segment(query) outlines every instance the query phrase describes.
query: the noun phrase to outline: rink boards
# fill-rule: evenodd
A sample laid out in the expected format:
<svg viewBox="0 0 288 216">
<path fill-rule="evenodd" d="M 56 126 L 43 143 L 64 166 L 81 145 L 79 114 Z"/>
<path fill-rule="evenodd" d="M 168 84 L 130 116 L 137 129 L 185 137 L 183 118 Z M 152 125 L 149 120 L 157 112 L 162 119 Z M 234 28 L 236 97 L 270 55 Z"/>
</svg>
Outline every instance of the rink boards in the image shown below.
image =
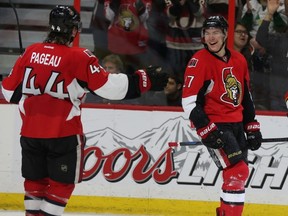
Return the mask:
<svg viewBox="0 0 288 216">
<path fill-rule="evenodd" d="M 199 140 L 195 130 L 190 128 L 190 123 L 184 115 L 181 109 L 134 106 L 98 105 L 86 105 L 83 109 L 83 124 L 86 137 L 84 181 L 76 187 L 75 193 L 68 205 L 67 211 L 151 215 L 214 215 L 219 202 L 219 192 L 222 184 L 221 173 L 214 164 L 204 146 L 190 146 L 180 147 L 174 142 Z M 256 152 L 249 151 L 249 161 L 250 175 L 246 183 L 246 202 L 244 215 L 277 215 L 288 210 L 287 184 L 288 142 L 276 142 L 274 143 L 266 143 Z M 0 126 L 1 146 L 0 157 L 3 161 L 0 165 L 0 208 L 11 209 L 23 209 L 23 194 L 22 184 L 23 180 L 20 175 L 21 161 L 19 142 L 19 132 L 21 123 L 16 105 L 0 104 L 0 110 L 2 122 Z M 287 137 L 288 120 L 285 113 L 258 113 L 257 118 L 261 125 L 263 137 Z"/>
</svg>

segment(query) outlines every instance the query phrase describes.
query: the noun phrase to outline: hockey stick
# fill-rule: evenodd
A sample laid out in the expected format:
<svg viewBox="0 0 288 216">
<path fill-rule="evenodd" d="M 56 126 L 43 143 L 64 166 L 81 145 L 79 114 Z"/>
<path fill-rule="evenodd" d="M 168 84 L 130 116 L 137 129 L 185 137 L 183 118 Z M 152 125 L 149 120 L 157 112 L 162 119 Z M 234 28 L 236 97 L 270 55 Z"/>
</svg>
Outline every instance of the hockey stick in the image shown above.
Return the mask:
<svg viewBox="0 0 288 216">
<path fill-rule="evenodd" d="M 282 137 L 280 138 L 264 138 L 263 137 L 262 142 L 287 142 L 288 141 L 288 137 Z"/>
<path fill-rule="evenodd" d="M 288 137 L 283 137 L 279 138 L 263 138 L 262 141 L 263 143 L 276 142 L 286 142 L 288 141 Z M 177 142 L 181 145 L 179 146 L 187 146 L 198 145 L 202 145 L 202 142 L 200 141 L 187 141 L 185 142 Z"/>
</svg>

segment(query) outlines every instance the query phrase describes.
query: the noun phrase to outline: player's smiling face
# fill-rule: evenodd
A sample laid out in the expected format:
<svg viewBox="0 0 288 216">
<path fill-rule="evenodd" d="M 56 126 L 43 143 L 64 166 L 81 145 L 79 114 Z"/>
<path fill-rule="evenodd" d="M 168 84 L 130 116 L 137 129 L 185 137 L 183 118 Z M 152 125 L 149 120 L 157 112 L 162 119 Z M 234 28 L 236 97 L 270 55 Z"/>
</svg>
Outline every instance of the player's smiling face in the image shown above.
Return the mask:
<svg viewBox="0 0 288 216">
<path fill-rule="evenodd" d="M 205 43 L 207 44 L 208 48 L 211 52 L 219 52 L 219 50 L 224 49 L 223 43 L 225 43 L 226 36 L 220 28 L 216 28 L 212 27 L 212 28 L 205 29 L 204 35 Z"/>
</svg>

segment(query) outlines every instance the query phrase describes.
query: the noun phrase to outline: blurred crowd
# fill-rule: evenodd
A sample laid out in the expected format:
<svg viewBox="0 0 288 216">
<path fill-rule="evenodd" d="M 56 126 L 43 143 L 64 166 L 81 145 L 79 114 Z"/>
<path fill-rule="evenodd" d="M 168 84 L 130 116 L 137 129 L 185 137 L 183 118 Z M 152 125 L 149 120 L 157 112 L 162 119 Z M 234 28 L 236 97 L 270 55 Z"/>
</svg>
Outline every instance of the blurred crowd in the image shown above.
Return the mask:
<svg viewBox="0 0 288 216">
<path fill-rule="evenodd" d="M 169 77 L 166 88 L 161 92 L 147 92 L 137 99 L 118 101 L 109 101 L 93 95 L 87 94 L 86 103 L 119 103 L 143 105 L 176 106 L 181 106 L 181 99 L 183 79 L 187 64 L 195 52 L 203 48 L 201 31 L 204 20 L 208 17 L 214 15 L 221 15 L 229 21 L 229 0 L 98 0 L 95 5 L 90 28 L 94 38 L 94 53 L 108 72 L 113 73 L 132 73 L 139 68 L 157 68 L 168 73 Z M 288 78 L 287 74 L 288 62 L 287 58 L 288 54 L 287 26 L 288 20 L 288 0 L 235 0 L 234 25 L 234 31 L 233 35 L 234 39 L 234 49 L 242 53 L 247 60 L 251 79 L 251 90 L 254 102 L 257 110 L 271 110 L 278 111 L 287 110 L 283 97 L 287 89 Z"/>
<path fill-rule="evenodd" d="M 186 65 L 194 53 L 203 48 L 201 40 L 201 30 L 203 22 L 207 17 L 214 15 L 222 15 L 228 20 L 229 0 L 107 0 L 99 0 L 96 5 L 91 26 L 93 32 L 95 45 L 94 53 L 103 62 L 108 71 L 114 67 L 121 73 L 129 73 L 139 68 L 158 67 L 171 75 L 169 79 L 174 80 L 173 97 L 165 89 L 163 94 L 150 92 L 135 101 L 125 101 L 120 103 L 155 105 L 181 105 L 178 97 L 181 93 Z M 234 49 L 242 53 L 247 58 L 251 79 L 251 87 L 256 109 L 281 111 L 286 109 L 283 97 L 287 89 L 287 59 L 288 44 L 284 39 L 287 34 L 287 21 L 286 0 L 273 0 L 271 5 L 276 5 L 274 9 L 268 10 L 268 4 L 271 0 L 235 0 Z M 116 101 L 106 101 L 94 99 L 90 100 L 88 95 L 87 102 L 119 103 Z M 167 89 L 171 89 L 171 82 L 167 81 Z M 257 33 L 261 27 L 261 36 Z"/>
</svg>

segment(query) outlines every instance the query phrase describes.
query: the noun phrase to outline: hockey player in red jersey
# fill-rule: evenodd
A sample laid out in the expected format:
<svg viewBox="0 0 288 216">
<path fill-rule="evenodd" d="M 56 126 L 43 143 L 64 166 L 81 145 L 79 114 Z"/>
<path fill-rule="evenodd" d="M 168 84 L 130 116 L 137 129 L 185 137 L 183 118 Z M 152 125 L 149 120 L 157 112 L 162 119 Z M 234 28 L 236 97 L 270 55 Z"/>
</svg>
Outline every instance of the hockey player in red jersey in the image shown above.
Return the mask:
<svg viewBox="0 0 288 216">
<path fill-rule="evenodd" d="M 56 6 L 50 13 L 49 23 L 50 31 L 44 43 L 37 43 L 27 47 L 25 51 L 17 60 L 10 74 L 2 83 L 2 91 L 5 98 L 8 102 L 18 104 L 22 120 L 21 136 L 20 141 L 22 149 L 22 175 L 24 179 L 25 199 L 24 201 L 26 216 L 44 216 L 62 215 L 76 184 L 82 182 L 84 138 L 81 119 L 81 105 L 87 91 L 108 99 L 115 99 L 134 98 L 140 96 L 142 92 L 149 90 L 162 90 L 167 83 L 166 74 L 151 71 L 139 70 L 132 75 L 107 73 L 98 62 L 97 58 L 87 49 L 68 46 L 81 28 L 80 14 L 72 7 L 68 6 Z"/>
<path fill-rule="evenodd" d="M 220 207 L 216 209 L 217 216 L 238 216 L 242 215 L 245 199 L 245 183 L 249 174 L 247 155 L 248 149 L 255 150 L 261 147 L 262 136 L 260 130 L 260 124 L 255 119 L 255 113 L 254 106 L 249 89 L 249 75 L 247 63 L 244 57 L 239 53 L 233 50 L 229 50 L 226 46 L 228 24 L 222 16 L 213 16 L 206 19 L 203 24 L 202 34 L 202 38 L 205 48 L 194 54 L 187 66 L 185 74 L 185 84 L 183 88 L 182 105 L 185 112 L 196 128 L 197 133 L 208 150 L 211 156 L 218 167 L 223 170 L 222 175 L 223 179 L 222 190 L 220 196 Z"/>
</svg>

